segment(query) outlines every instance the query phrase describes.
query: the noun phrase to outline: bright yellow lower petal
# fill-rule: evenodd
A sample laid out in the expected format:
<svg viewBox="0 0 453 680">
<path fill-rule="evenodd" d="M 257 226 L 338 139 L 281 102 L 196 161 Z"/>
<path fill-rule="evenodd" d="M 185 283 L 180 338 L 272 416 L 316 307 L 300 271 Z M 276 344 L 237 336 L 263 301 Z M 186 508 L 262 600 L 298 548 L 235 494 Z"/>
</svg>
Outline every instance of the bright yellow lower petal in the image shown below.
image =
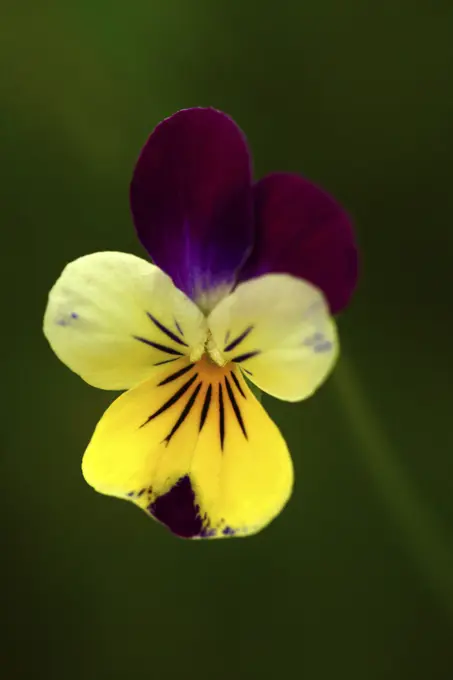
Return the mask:
<svg viewBox="0 0 453 680">
<path fill-rule="evenodd" d="M 146 382 L 119 397 L 106 412 L 97 427 L 83 459 L 83 473 L 88 483 L 102 493 L 130 499 L 177 534 L 189 538 L 208 538 L 255 533 L 270 522 L 281 510 L 290 496 L 293 482 L 292 462 L 284 440 L 279 431 L 247 386 L 237 368 L 230 364 L 220 369 L 204 358 L 192 367 L 185 359 L 173 363 L 171 371 L 165 367 L 157 378 Z"/>
<path fill-rule="evenodd" d="M 193 302 L 174 286 L 170 278 L 156 266 L 131 254 L 112 252 L 99 252 L 79 258 L 66 267 L 50 293 L 44 320 L 44 332 L 53 350 L 66 365 L 89 383 L 103 389 L 123 390 L 132 387 L 149 377 L 154 371 L 154 366 L 164 361 L 173 361 L 182 356 L 188 356 L 203 343 L 206 335 L 206 325 L 203 315 Z"/>
<path fill-rule="evenodd" d="M 289 401 L 295 401 L 307 398 L 322 384 L 334 366 L 338 353 L 338 339 L 334 320 L 330 317 L 328 305 L 321 291 L 306 281 L 284 274 L 269 274 L 240 284 L 232 294 L 225 298 L 217 305 L 208 318 L 210 339 L 216 350 L 211 352 L 217 362 L 235 362 L 259 388 L 278 398 Z"/>
</svg>

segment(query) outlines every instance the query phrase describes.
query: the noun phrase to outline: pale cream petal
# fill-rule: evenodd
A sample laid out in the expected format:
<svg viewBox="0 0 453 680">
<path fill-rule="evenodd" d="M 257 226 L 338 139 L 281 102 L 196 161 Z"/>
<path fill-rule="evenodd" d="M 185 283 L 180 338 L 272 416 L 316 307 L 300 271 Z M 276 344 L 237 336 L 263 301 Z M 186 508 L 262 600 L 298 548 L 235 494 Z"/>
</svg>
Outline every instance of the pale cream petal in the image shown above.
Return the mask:
<svg viewBox="0 0 453 680">
<path fill-rule="evenodd" d="M 189 356 L 194 349 L 203 345 L 206 334 L 206 322 L 203 315 L 193 302 L 174 286 L 170 278 L 156 266 L 134 255 L 117 252 L 99 252 L 82 257 L 68 264 L 50 292 L 44 319 L 44 332 L 53 350 L 66 365 L 90 384 L 103 389 L 121 390 L 129 388 L 148 378 L 159 364 L 165 361 L 174 361 L 183 356 Z"/>
<path fill-rule="evenodd" d="M 214 346 L 224 362 L 235 362 L 257 386 L 266 392 L 283 400 L 292 401 L 302 400 L 310 396 L 326 378 L 333 367 L 338 354 L 338 341 L 335 323 L 329 313 L 328 305 L 321 291 L 306 281 L 284 274 L 270 274 L 243 283 L 230 295 L 220 302 L 207 319 Z"/>
</svg>

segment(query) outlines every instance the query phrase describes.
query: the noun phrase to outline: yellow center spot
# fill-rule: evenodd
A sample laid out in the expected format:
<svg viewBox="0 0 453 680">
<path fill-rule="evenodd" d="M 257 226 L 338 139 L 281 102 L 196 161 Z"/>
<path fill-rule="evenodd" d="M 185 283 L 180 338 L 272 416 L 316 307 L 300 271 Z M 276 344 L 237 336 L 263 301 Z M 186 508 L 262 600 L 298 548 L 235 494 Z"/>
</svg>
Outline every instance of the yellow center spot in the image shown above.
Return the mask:
<svg viewBox="0 0 453 680">
<path fill-rule="evenodd" d="M 214 361 L 210 353 L 205 353 L 197 363 L 196 369 L 201 381 L 215 384 L 223 381 L 225 375 L 229 375 L 231 368 L 224 360 L 223 366 Z"/>
</svg>

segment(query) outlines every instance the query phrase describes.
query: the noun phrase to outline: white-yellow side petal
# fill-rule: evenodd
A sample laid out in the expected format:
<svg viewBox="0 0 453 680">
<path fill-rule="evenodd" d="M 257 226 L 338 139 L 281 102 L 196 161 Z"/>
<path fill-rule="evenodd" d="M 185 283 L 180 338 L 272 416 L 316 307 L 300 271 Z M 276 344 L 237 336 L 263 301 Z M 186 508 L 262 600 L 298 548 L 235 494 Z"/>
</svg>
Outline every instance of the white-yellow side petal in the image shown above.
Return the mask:
<svg viewBox="0 0 453 680">
<path fill-rule="evenodd" d="M 225 362 L 234 361 L 260 389 L 278 398 L 289 401 L 301 400 L 310 396 L 326 378 L 333 367 L 338 354 L 338 341 L 335 323 L 329 313 L 328 305 L 321 291 L 306 281 L 284 274 L 270 274 L 243 283 L 230 295 L 221 301 L 207 319 L 214 346 Z"/>
<path fill-rule="evenodd" d="M 82 467 L 85 480 L 99 492 L 131 500 L 179 536 L 190 538 L 214 538 L 255 533 L 269 523 L 281 510 L 290 496 L 293 482 L 292 462 L 284 440 L 279 431 L 247 386 L 238 369 L 231 365 L 220 369 L 204 358 L 194 365 L 183 358 L 170 367 L 162 367 L 159 375 L 120 396 L 105 413 L 98 425 L 84 456 Z"/>
<path fill-rule="evenodd" d="M 203 344 L 206 333 L 206 321 L 196 305 L 174 286 L 170 278 L 156 266 L 134 255 L 117 252 L 99 252 L 79 258 L 67 265 L 51 291 L 44 319 L 44 332 L 53 350 L 66 365 L 93 386 L 105 389 L 119 390 L 129 388 L 146 379 L 155 369 L 155 365 L 165 361 L 173 361 L 190 354 L 192 349 Z"/>
</svg>

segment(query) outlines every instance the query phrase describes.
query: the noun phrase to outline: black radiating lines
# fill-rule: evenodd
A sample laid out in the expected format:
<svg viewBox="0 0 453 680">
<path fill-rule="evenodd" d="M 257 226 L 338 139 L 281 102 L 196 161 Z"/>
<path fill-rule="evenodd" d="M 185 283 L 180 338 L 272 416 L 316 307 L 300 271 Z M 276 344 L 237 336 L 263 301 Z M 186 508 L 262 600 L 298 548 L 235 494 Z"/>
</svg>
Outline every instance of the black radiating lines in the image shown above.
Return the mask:
<svg viewBox="0 0 453 680">
<path fill-rule="evenodd" d="M 227 345 L 225 346 L 224 351 L 225 352 L 231 351 L 237 347 L 249 334 L 253 329 L 253 326 L 250 326 L 246 329 L 237 337 Z"/>
<path fill-rule="evenodd" d="M 254 327 L 253 326 L 249 326 L 238 336 L 233 340 L 227 344 L 228 340 L 230 336 L 230 331 L 227 332 L 225 339 L 225 343 L 224 352 L 229 352 L 237 348 L 242 341 L 249 336 Z M 230 360 L 236 363 L 241 363 L 253 358 L 262 352 L 259 350 L 252 350 L 254 351 L 245 352 L 234 357 Z"/>
<path fill-rule="evenodd" d="M 163 413 L 169 408 L 178 402 L 178 401 L 188 390 L 198 377 L 198 373 L 193 376 L 185 383 L 184 383 L 182 387 L 178 389 L 176 393 L 165 402 L 162 407 L 161 407 L 148 418 L 140 427 L 143 427 L 147 424 L 152 420 Z"/>
<path fill-rule="evenodd" d="M 223 451 L 225 436 L 225 411 L 224 407 L 223 390 L 222 385 L 220 382 L 218 386 L 219 388 L 219 424 L 220 446 Z"/>
<path fill-rule="evenodd" d="M 184 353 L 170 346 L 159 343 L 141 336 L 133 335 L 133 338 L 164 353 L 178 357 L 184 356 Z M 159 330 L 171 340 L 177 344 L 184 347 L 188 347 L 187 343 L 184 341 L 164 325 L 150 313 L 146 312 L 148 318 Z M 178 331 L 183 335 L 182 330 L 176 321 L 175 321 Z M 159 365 L 166 362 L 159 362 L 154 365 Z"/>
<path fill-rule="evenodd" d="M 172 382 L 191 370 L 195 368 L 195 364 L 189 364 L 189 365 L 171 374 L 160 382 L 159 381 L 158 386 L 162 386 Z"/>
<path fill-rule="evenodd" d="M 133 335 L 133 337 L 137 340 L 154 348 L 171 355 L 184 356 L 184 354 L 170 347 L 154 342 L 142 337 Z"/>
<path fill-rule="evenodd" d="M 213 384 L 208 384 L 201 405 L 198 428 L 199 434 L 205 425 L 210 409 L 217 407 L 216 419 L 211 421 L 213 423 L 217 421 L 220 447 L 223 452 L 228 434 L 228 429 L 236 419 L 245 439 L 249 439 L 238 399 L 246 399 L 246 395 L 236 375 L 231 371 L 228 376 L 224 375 L 224 384 L 218 381 L 218 404 L 213 403 Z M 196 382 L 200 375 L 196 373 L 176 390 L 174 394 L 142 424 L 140 429 L 178 403 L 193 386 L 193 390 L 184 406 L 175 420 L 163 442 L 168 445 L 175 434 L 192 413 L 204 384 L 203 379 Z M 195 365 L 191 364 L 171 374 L 158 383 L 157 387 L 168 385 L 195 369 Z M 230 404 L 235 417 L 231 420 L 227 413 L 232 411 L 227 407 Z"/>
<path fill-rule="evenodd" d="M 236 363 L 240 363 L 252 358 L 260 354 L 262 352 L 259 350 L 253 350 L 255 351 L 248 352 L 241 355 L 239 355 L 233 358 L 232 361 Z"/>
<path fill-rule="evenodd" d="M 199 432 L 201 432 L 206 420 L 208 413 L 211 401 L 212 395 L 212 385 L 209 386 L 206 392 L 204 401 L 201 412 L 199 428 Z"/>
<path fill-rule="evenodd" d="M 246 430 L 240 409 L 227 376 L 225 376 L 225 384 L 230 401 L 237 420 L 245 438 L 248 439 Z"/>
<path fill-rule="evenodd" d="M 191 411 L 202 385 L 201 381 L 196 387 L 176 422 L 167 436 L 164 441 L 168 444 L 173 436 L 186 419 Z"/>
<path fill-rule="evenodd" d="M 242 388 L 238 379 L 234 373 L 235 372 L 231 372 L 231 374 L 230 374 L 238 390 L 245 399 L 246 397 L 246 396 Z"/>
<path fill-rule="evenodd" d="M 156 319 L 151 313 L 147 312 L 148 318 L 153 322 L 155 326 L 171 339 L 178 344 L 188 347 L 187 343 L 182 340 L 174 333 Z"/>
<path fill-rule="evenodd" d="M 173 362 L 179 360 L 179 357 L 174 357 L 176 358 L 169 359 L 154 363 L 153 365 L 156 366 L 158 366 Z"/>
</svg>

